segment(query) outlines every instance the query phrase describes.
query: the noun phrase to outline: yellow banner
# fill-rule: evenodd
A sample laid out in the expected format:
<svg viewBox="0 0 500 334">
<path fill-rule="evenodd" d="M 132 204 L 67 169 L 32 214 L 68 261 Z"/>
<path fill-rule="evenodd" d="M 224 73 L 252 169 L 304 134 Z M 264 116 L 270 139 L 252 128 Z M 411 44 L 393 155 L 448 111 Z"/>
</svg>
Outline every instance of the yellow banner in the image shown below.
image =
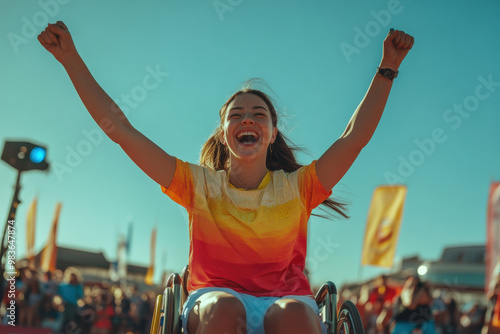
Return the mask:
<svg viewBox="0 0 500 334">
<path fill-rule="evenodd" d="M 407 190 L 406 186 L 398 185 L 393 185 L 389 186 L 381 186 L 376 188 L 373 195 L 367 220 L 365 236 L 362 257 L 362 265 L 370 265 L 386 267 L 392 267 L 402 219 L 404 206 Z"/>
<path fill-rule="evenodd" d="M 36 219 L 37 201 L 37 197 L 35 197 L 32 202 L 30 206 L 27 214 L 26 225 L 26 236 L 27 254 L 27 258 L 29 261 L 30 265 L 34 265 L 35 252 L 34 249 L 35 239 Z"/>
<path fill-rule="evenodd" d="M 42 252 L 40 262 L 41 267 L 44 272 L 53 271 L 56 269 L 57 249 L 56 240 L 57 236 L 57 232 L 59 217 L 62 204 L 57 202 L 51 229 L 48 238 L 47 243 Z"/>
<path fill-rule="evenodd" d="M 150 250 L 151 254 L 150 266 L 148 268 L 145 278 L 145 283 L 149 285 L 153 285 L 154 279 L 153 280 L 154 272 L 155 256 L 156 232 L 156 226 L 152 231 L 150 244 L 151 248 Z"/>
</svg>

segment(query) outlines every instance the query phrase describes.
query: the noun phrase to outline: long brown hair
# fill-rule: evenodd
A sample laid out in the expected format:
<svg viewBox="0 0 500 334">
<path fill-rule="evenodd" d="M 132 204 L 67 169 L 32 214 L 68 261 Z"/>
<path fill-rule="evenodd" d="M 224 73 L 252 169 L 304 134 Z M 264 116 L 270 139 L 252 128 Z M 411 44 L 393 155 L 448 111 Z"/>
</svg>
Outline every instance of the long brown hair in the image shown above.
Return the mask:
<svg viewBox="0 0 500 334">
<path fill-rule="evenodd" d="M 229 169 L 229 160 L 230 154 L 228 148 L 222 143 L 223 127 L 223 123 L 229 104 L 242 94 L 252 94 L 261 98 L 269 107 L 273 126 L 277 128 L 278 122 L 277 113 L 270 97 L 262 91 L 250 88 L 245 88 L 238 91 L 231 96 L 220 109 L 219 114 L 221 120 L 218 126 L 202 147 L 200 158 L 201 165 L 217 171 Z M 297 162 L 294 152 L 300 149 L 296 146 L 292 145 L 283 133 L 278 129 L 277 135 L 274 143 L 270 144 L 267 151 L 266 166 L 269 171 L 282 170 L 286 172 L 292 172 L 303 166 Z M 329 198 L 322 202 L 326 209 L 331 209 L 347 219 L 346 208 L 346 204 L 338 202 Z M 330 219 L 331 213 L 326 210 L 322 210 L 329 216 L 314 214 L 318 216 Z"/>
</svg>

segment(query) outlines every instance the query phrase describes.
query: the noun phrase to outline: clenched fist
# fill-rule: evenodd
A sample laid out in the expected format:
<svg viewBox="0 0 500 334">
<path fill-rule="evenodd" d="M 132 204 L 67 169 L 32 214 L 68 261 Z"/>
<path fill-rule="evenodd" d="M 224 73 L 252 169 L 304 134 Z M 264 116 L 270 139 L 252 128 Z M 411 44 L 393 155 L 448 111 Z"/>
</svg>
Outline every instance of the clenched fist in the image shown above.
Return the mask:
<svg viewBox="0 0 500 334">
<path fill-rule="evenodd" d="M 47 28 L 38 35 L 38 40 L 59 62 L 63 63 L 67 60 L 73 56 L 77 54 L 76 48 L 72 39 L 71 35 L 68 30 L 66 26 L 62 21 L 58 21 L 57 23 L 53 24 L 48 24 Z"/>
<path fill-rule="evenodd" d="M 397 71 L 401 63 L 408 53 L 413 46 L 414 42 L 414 38 L 408 34 L 403 31 L 395 30 L 391 30 L 388 34 L 384 41 L 383 46 L 383 55 L 380 67 L 387 68 Z"/>
</svg>

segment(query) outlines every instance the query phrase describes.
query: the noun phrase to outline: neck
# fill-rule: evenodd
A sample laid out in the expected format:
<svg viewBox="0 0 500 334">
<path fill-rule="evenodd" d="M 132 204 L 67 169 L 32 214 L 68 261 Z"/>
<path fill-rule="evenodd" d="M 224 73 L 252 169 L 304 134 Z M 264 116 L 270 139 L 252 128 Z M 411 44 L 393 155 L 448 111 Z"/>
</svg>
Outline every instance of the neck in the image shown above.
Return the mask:
<svg viewBox="0 0 500 334">
<path fill-rule="evenodd" d="M 229 180 L 231 184 L 243 189 L 248 190 L 253 189 L 257 189 L 263 179 L 268 171 L 266 167 L 265 163 L 259 162 L 261 163 L 251 162 L 246 162 L 236 159 L 231 159 L 231 163 L 229 171 Z"/>
</svg>

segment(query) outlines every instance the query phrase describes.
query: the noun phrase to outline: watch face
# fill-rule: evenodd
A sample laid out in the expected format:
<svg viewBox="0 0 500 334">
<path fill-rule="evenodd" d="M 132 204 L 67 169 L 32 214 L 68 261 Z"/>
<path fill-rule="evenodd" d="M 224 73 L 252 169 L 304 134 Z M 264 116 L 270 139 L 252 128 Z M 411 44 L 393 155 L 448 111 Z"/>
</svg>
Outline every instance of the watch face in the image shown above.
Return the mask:
<svg viewBox="0 0 500 334">
<path fill-rule="evenodd" d="M 391 79 L 391 80 L 395 78 L 395 74 L 397 73 L 389 69 L 383 69 L 382 68 L 381 73 L 385 78 Z"/>
</svg>

